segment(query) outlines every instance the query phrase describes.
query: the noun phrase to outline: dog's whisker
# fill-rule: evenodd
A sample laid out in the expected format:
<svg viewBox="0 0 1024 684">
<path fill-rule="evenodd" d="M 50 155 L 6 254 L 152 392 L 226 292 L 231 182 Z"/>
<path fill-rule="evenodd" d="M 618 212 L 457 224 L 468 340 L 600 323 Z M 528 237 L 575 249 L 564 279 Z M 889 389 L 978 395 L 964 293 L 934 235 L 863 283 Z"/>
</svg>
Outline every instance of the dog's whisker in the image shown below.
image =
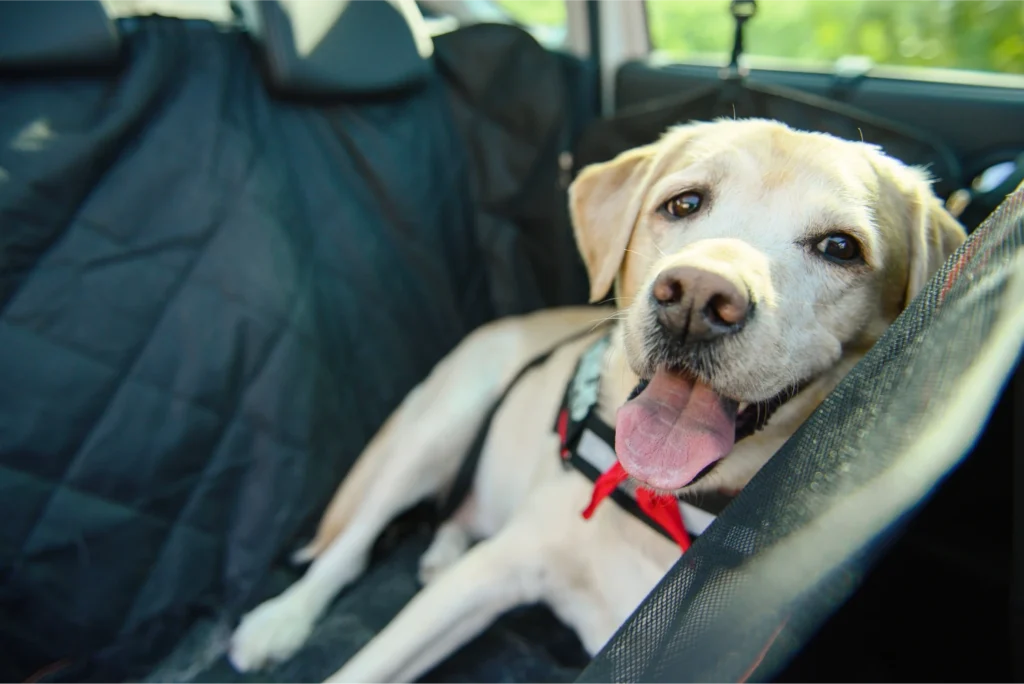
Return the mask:
<svg viewBox="0 0 1024 684">
<path fill-rule="evenodd" d="M 652 257 L 644 254 L 635 250 L 629 249 L 628 248 L 623 251 L 630 253 L 635 254 L 645 259 L 653 261 L 655 259 Z"/>
<path fill-rule="evenodd" d="M 626 312 L 616 311 L 611 314 L 605 317 L 598 319 L 590 329 L 591 333 L 604 323 L 614 320 L 622 320 Z"/>
</svg>

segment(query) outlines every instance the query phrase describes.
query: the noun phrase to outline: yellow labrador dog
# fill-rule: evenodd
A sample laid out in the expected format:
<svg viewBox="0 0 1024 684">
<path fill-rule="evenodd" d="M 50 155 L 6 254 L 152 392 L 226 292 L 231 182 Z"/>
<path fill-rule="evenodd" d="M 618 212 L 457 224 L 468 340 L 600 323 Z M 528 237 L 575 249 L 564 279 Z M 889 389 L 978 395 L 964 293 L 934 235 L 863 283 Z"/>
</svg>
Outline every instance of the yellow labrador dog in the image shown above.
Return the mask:
<svg viewBox="0 0 1024 684">
<path fill-rule="evenodd" d="M 449 488 L 487 411 L 526 362 L 552 347 L 556 351 L 517 381 L 492 421 L 468 497 L 438 533 L 420 562 L 424 588 L 388 626 L 331 678 L 338 682 L 413 681 L 484 629 L 501 614 L 524 603 L 543 602 L 576 633 L 589 653 L 598 651 L 680 556 L 680 546 L 616 502 L 606 502 L 586 521 L 580 513 L 590 503 L 595 483 L 560 459 L 561 436 L 552 426 L 582 357 L 603 337 L 594 409 L 599 420 L 614 428 L 615 452 L 634 492 L 734 492 L 742 488 L 879 337 L 966 235 L 942 206 L 924 176 L 872 147 L 761 120 L 731 120 L 678 126 L 654 143 L 584 169 L 570 189 L 571 211 L 578 244 L 590 276 L 592 301 L 614 288 L 618 309 L 566 308 L 501 320 L 472 333 L 410 394 L 373 439 L 332 501 L 311 544 L 298 555 L 314 563 L 297 583 L 245 616 L 232 639 L 229 657 L 238 670 L 252 670 L 293 655 L 336 594 L 364 571 L 372 544 L 388 522 L 404 509 Z M 770 406 L 777 409 L 762 429 L 737 442 L 738 418 Z"/>
</svg>

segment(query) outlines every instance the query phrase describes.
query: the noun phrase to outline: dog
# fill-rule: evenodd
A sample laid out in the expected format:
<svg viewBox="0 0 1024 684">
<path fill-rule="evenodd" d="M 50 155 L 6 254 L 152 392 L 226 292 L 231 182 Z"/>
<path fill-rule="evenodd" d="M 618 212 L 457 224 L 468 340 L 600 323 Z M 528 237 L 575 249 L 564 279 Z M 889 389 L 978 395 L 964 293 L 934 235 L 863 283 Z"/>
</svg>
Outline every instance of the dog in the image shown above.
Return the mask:
<svg viewBox="0 0 1024 684">
<path fill-rule="evenodd" d="M 312 542 L 296 556 L 313 564 L 296 584 L 243 617 L 232 638 L 228 658 L 240 672 L 257 669 L 295 654 L 333 598 L 364 571 L 375 538 L 400 511 L 449 489 L 492 404 L 504 396 L 490 424 L 468 495 L 439 529 L 420 563 L 422 589 L 391 623 L 328 680 L 358 682 L 414 681 L 515 606 L 542 601 L 577 634 L 586 651 L 595 655 L 681 555 L 681 542 L 615 502 L 600 504 L 594 480 L 564 463 L 565 427 L 553 428 L 571 382 L 592 356 L 591 410 L 599 421 L 615 428 L 613 457 L 637 500 L 703 494 L 736 495 L 867 351 L 966 237 L 964 229 L 941 205 L 924 173 L 889 157 L 875 146 L 792 129 L 778 122 L 749 119 L 693 123 L 669 129 L 659 140 L 582 170 L 569 189 L 570 213 L 595 304 L 612 289 L 617 307 L 568 307 L 499 320 L 470 333 L 408 396 L 373 438 L 334 497 Z M 740 436 L 741 418 L 770 413 L 769 421 Z M 541 354 L 550 354 L 518 377 L 522 366 Z"/>
</svg>

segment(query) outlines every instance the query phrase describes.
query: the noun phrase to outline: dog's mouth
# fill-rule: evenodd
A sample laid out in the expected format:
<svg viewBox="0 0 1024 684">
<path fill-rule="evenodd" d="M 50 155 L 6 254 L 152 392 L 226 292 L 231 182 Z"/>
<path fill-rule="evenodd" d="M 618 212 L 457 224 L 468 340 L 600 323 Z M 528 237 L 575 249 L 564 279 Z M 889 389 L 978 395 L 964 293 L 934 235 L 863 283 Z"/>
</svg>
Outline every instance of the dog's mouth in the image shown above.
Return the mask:
<svg viewBox="0 0 1024 684">
<path fill-rule="evenodd" d="M 652 489 L 670 491 L 679 490 L 707 474 L 717 462 L 729 454 L 736 442 L 763 427 L 771 413 L 806 386 L 806 381 L 763 402 L 741 403 L 721 395 L 708 385 L 689 374 L 661 368 L 651 378 L 640 383 L 616 414 L 615 451 L 624 469 L 633 478 Z"/>
</svg>

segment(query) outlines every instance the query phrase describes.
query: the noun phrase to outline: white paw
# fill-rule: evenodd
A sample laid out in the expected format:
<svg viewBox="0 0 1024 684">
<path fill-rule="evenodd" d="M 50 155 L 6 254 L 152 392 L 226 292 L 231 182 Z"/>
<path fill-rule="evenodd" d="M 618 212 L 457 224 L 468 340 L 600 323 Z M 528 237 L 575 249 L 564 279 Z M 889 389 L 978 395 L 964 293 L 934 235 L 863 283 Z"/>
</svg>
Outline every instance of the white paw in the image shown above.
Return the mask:
<svg viewBox="0 0 1024 684">
<path fill-rule="evenodd" d="M 469 546 L 469 538 L 463 529 L 452 523 L 445 523 L 438 530 L 430 546 L 421 557 L 419 563 L 419 579 L 422 584 L 428 584 L 465 554 Z"/>
<path fill-rule="evenodd" d="M 300 597 L 287 592 L 265 602 L 243 617 L 232 637 L 228 657 L 233 667 L 239 672 L 250 672 L 290 658 L 305 642 L 312 630 L 316 617 L 304 604 Z"/>
</svg>

